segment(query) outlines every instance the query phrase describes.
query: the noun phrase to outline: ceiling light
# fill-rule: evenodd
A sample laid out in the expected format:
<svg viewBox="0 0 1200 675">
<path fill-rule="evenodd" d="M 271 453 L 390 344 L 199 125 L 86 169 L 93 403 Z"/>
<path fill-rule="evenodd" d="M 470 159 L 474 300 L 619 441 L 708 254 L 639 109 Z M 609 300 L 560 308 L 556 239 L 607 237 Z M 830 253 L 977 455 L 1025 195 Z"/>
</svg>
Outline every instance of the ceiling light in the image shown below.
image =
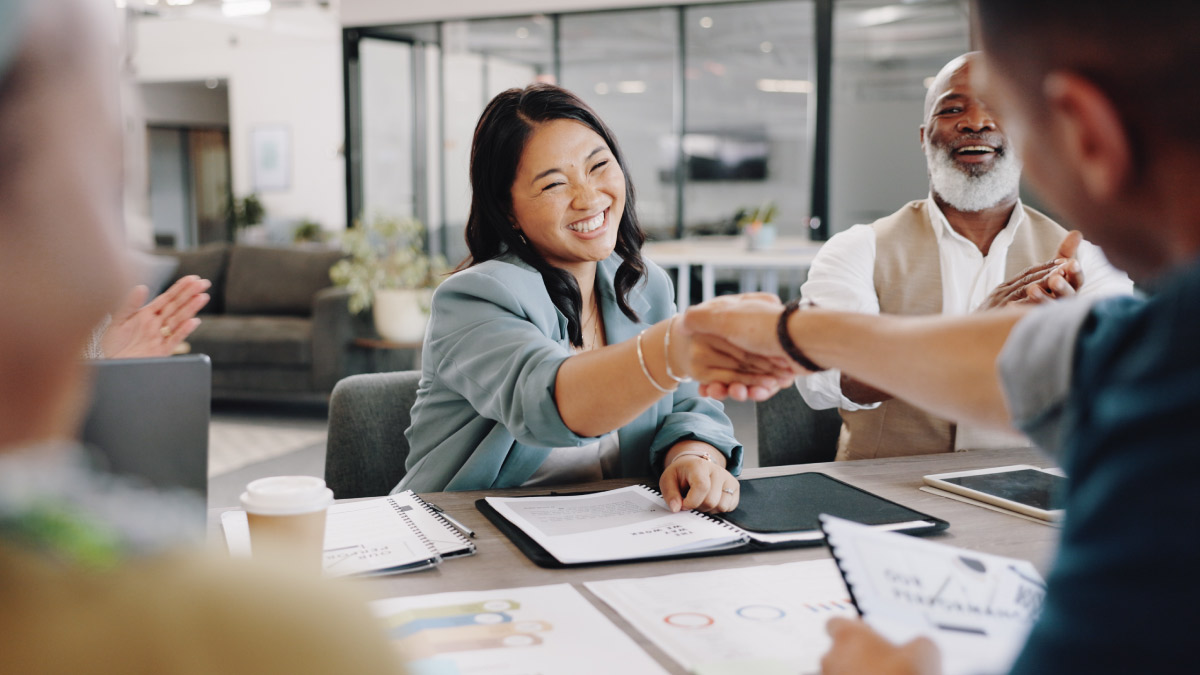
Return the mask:
<svg viewBox="0 0 1200 675">
<path fill-rule="evenodd" d="M 858 20 L 859 25 L 863 27 L 872 27 L 884 25 L 897 22 L 907 17 L 909 13 L 904 7 L 892 5 L 863 10 L 859 15 Z"/>
<path fill-rule="evenodd" d="M 807 94 L 812 92 L 813 86 L 811 82 L 807 80 L 767 79 L 758 79 L 756 85 L 760 91 L 771 93 L 792 93 Z"/>
<path fill-rule="evenodd" d="M 699 23 L 700 27 L 707 29 L 712 27 L 714 23 L 712 18 L 708 16 L 700 17 Z"/>
<path fill-rule="evenodd" d="M 271 0 L 224 0 L 221 7 L 223 15 L 227 17 L 240 17 L 267 14 L 271 8 Z"/>
<path fill-rule="evenodd" d="M 629 94 L 637 94 L 644 93 L 648 87 L 644 81 L 634 80 L 632 81 L 620 81 L 617 85 L 617 90 L 622 93 Z"/>
<path fill-rule="evenodd" d="M 760 50 L 764 53 L 771 53 L 773 50 L 773 44 L 769 41 L 763 41 L 760 45 Z"/>
<path fill-rule="evenodd" d="M 216 78 L 209 78 L 205 80 L 205 84 L 206 88 L 210 89 L 217 89 L 220 84 L 219 80 Z"/>
<path fill-rule="evenodd" d="M 166 0 L 166 4 L 173 6 L 184 6 L 193 4 L 194 0 Z"/>
<path fill-rule="evenodd" d="M 594 90 L 596 94 L 601 95 L 606 95 L 609 91 L 608 83 L 600 82 L 595 85 Z"/>
<path fill-rule="evenodd" d="M 530 31 L 525 27 L 519 27 L 516 31 L 516 37 L 520 39 L 525 39 L 529 37 Z"/>
</svg>

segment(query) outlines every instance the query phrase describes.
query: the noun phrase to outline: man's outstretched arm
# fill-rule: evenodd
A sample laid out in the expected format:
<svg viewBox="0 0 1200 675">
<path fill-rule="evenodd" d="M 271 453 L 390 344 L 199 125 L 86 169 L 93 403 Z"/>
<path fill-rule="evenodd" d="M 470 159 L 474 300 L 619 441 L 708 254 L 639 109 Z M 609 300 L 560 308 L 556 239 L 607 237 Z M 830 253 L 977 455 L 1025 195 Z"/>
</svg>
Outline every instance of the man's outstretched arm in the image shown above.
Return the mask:
<svg viewBox="0 0 1200 675">
<path fill-rule="evenodd" d="M 790 317 L 786 328 L 793 342 L 812 362 L 823 368 L 836 368 L 859 381 L 902 398 L 948 419 L 996 429 L 1012 428 L 996 368 L 997 359 L 1011 329 L 1024 314 L 1025 308 L 1013 308 L 963 317 L 915 317 L 875 316 L 811 309 L 796 311 Z M 727 296 L 688 309 L 684 326 L 693 333 L 719 336 L 750 353 L 772 357 L 787 356 L 775 332 L 781 309 L 778 301 L 752 296 Z M 694 340 L 691 373 L 701 383 L 736 381 L 707 353 L 705 339 Z"/>
</svg>

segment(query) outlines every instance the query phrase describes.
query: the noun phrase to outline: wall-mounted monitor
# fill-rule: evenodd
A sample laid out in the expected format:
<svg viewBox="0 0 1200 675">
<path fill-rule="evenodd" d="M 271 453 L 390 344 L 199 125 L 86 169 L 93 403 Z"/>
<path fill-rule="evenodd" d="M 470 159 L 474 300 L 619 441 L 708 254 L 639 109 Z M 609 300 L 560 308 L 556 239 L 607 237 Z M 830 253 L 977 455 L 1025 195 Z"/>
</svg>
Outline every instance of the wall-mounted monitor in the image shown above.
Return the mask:
<svg viewBox="0 0 1200 675">
<path fill-rule="evenodd" d="M 708 132 L 691 132 L 683 136 L 683 147 L 686 158 L 687 178 L 691 181 L 761 181 L 767 178 L 769 146 L 766 136 L 748 133 Z"/>
</svg>

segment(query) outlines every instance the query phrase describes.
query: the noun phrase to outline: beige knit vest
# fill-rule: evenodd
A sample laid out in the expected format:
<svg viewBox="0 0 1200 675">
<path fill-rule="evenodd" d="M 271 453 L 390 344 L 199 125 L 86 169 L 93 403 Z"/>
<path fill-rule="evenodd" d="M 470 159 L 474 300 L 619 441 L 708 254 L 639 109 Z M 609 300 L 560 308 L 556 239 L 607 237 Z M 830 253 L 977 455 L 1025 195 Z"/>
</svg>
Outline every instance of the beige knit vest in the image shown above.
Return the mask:
<svg viewBox="0 0 1200 675">
<path fill-rule="evenodd" d="M 876 239 L 874 282 L 881 313 L 904 315 L 941 314 L 943 297 L 939 248 L 926 200 L 911 202 L 897 212 L 873 223 Z M 932 415 L 900 399 L 891 399 L 870 410 L 841 411 L 843 423 L 837 459 L 859 459 L 953 452 L 955 445 L 956 425 Z M 1067 231 L 1044 215 L 1028 207 L 1024 207 L 1027 219 L 1017 231 L 1007 253 L 1004 278 L 1009 279 L 1030 266 L 1053 259 Z"/>
</svg>

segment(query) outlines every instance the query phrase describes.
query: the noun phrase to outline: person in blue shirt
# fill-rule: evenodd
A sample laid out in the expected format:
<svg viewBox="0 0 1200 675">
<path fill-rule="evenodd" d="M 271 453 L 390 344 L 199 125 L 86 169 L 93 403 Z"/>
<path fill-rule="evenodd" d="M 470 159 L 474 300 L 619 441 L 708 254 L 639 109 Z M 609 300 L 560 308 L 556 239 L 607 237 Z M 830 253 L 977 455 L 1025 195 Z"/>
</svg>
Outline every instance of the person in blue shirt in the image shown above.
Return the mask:
<svg viewBox="0 0 1200 675">
<path fill-rule="evenodd" d="M 1059 462 L 1069 477 L 1059 551 L 1048 577 L 1044 606 L 1011 673 L 1200 673 L 1200 655 L 1195 648 L 1195 609 L 1200 603 L 1200 538 L 1194 533 L 1200 518 L 1200 234 L 1200 47 L 1200 3 L 1190 0 L 1131 3 L 1124 0 L 975 0 L 973 17 L 984 56 L 974 84 L 1001 118 L 1024 159 L 1026 172 L 1048 203 L 1151 291 L 1149 298 L 1070 299 L 1031 310 L 1000 310 L 962 319 L 916 319 L 860 316 L 819 310 L 793 311 L 761 298 L 722 299 L 688 313 L 683 330 L 710 332 L 762 356 L 788 354 L 808 371 L 832 367 L 953 419 L 1020 429 Z M 836 619 L 828 624 L 834 645 L 823 661 L 824 673 L 938 673 L 937 649 L 927 639 L 893 646 L 861 622 Z M 720 371 L 706 372 L 703 340 L 693 340 L 695 372 L 709 394 L 729 393 Z"/>
<path fill-rule="evenodd" d="M 488 104 L 477 125 L 471 155 L 472 202 L 466 232 L 470 256 L 435 292 L 422 357 L 422 374 L 407 436 L 411 447 L 406 474 L 395 490 L 443 491 L 576 483 L 610 477 L 660 475 L 659 487 L 671 508 L 729 511 L 736 507 L 742 451 L 720 403 L 697 395 L 697 386 L 686 379 L 687 336 L 676 331 L 672 286 L 664 271 L 639 255 L 644 236 L 638 224 L 632 188 L 616 138 L 598 116 L 574 94 L 549 84 L 503 91 Z M 779 383 L 769 376 L 750 375 L 745 382 L 769 388 Z"/>
</svg>

